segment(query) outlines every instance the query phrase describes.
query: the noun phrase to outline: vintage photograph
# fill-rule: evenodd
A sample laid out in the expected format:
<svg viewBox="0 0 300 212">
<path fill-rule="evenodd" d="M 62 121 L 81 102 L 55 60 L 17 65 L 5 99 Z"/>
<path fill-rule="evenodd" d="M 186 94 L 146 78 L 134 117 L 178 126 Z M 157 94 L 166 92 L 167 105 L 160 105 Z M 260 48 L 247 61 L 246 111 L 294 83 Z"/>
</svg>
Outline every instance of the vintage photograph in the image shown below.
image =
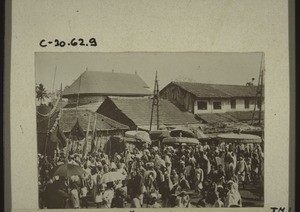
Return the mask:
<svg viewBox="0 0 300 212">
<path fill-rule="evenodd" d="M 39 209 L 78 208 L 209 208 L 240 207 L 264 207 L 264 99 L 265 57 L 263 52 L 180 52 L 176 53 L 142 52 L 106 53 L 36 52 L 35 57 L 35 79 L 37 146 L 39 201 Z"/>
</svg>

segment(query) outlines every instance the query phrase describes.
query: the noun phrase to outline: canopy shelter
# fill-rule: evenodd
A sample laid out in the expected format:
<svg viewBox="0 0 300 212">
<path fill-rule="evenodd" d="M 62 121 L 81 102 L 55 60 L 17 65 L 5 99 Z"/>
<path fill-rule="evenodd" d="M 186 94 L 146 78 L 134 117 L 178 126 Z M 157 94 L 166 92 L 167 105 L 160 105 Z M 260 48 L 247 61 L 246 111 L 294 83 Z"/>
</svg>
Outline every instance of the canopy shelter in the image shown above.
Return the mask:
<svg viewBox="0 0 300 212">
<path fill-rule="evenodd" d="M 228 142 L 241 143 L 261 143 L 262 141 L 261 137 L 255 135 L 249 134 L 242 134 L 232 133 L 229 133 L 225 134 L 221 134 L 217 135 L 217 139 L 220 141 Z"/>
<path fill-rule="evenodd" d="M 132 152 L 135 148 L 140 149 L 144 148 L 143 147 L 151 145 L 152 142 L 150 138 L 149 133 L 148 133 L 144 131 L 128 131 L 126 132 L 125 133 L 124 140 L 127 148 Z"/>
<path fill-rule="evenodd" d="M 150 134 L 144 131 L 127 131 L 126 133 L 125 131 L 125 136 L 124 140 L 127 142 L 132 143 L 144 143 L 151 144 L 151 140 L 149 135 Z"/>
<path fill-rule="evenodd" d="M 175 129 L 171 130 L 170 135 L 172 137 L 180 137 L 195 138 L 196 136 L 192 130 L 191 130 L 187 127 L 181 126 L 176 127 Z"/>
<path fill-rule="evenodd" d="M 156 130 L 154 131 L 150 131 L 149 133 L 151 140 L 161 140 L 165 138 L 170 137 L 170 132 L 167 130 Z"/>
<path fill-rule="evenodd" d="M 195 138 L 179 137 L 171 137 L 167 138 L 164 138 L 162 142 L 162 144 L 169 145 L 198 145 L 199 143 L 199 141 Z"/>
<path fill-rule="evenodd" d="M 80 166 L 71 164 L 63 164 L 56 166 L 50 170 L 50 176 L 54 177 L 55 176 L 60 176 L 68 178 L 68 177 L 75 176 L 80 176 L 86 173 Z"/>
<path fill-rule="evenodd" d="M 106 183 L 112 182 L 120 180 L 125 180 L 126 176 L 119 172 L 110 172 L 103 174 L 103 176 L 101 178 L 99 183 L 101 184 Z"/>
<path fill-rule="evenodd" d="M 157 146 L 160 150 L 161 148 L 161 143 L 164 138 L 166 138 L 170 137 L 170 131 L 165 128 L 166 129 L 154 130 L 149 132 L 150 137 L 152 141 L 152 146 Z"/>
</svg>

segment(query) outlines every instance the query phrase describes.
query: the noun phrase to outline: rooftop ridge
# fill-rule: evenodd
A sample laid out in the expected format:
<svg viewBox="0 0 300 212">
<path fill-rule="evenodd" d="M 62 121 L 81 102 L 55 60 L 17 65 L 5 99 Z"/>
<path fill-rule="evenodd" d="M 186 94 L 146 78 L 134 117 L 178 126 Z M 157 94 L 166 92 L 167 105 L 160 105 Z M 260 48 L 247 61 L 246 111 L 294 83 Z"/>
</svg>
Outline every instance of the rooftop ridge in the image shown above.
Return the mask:
<svg viewBox="0 0 300 212">
<path fill-rule="evenodd" d="M 108 96 L 109 99 L 116 100 L 147 100 L 151 101 L 154 100 L 150 97 L 152 96 L 138 97 L 124 97 L 112 96 Z M 160 97 L 159 101 L 166 101 L 171 102 L 170 100 L 161 98 Z"/>
<path fill-rule="evenodd" d="M 84 70 L 86 71 L 82 72 L 82 74 L 85 73 L 89 72 L 100 73 L 116 74 L 133 75 L 135 75 L 139 76 L 137 72 L 131 73 L 117 72 L 114 70 L 113 72 L 111 71 L 103 71 L 89 70 Z"/>
<path fill-rule="evenodd" d="M 89 72 L 90 73 L 96 73 L 107 74 L 114 75 L 112 74 L 121 75 L 125 75 L 132 76 L 132 75 L 137 77 L 141 79 L 141 80 L 147 85 L 143 87 L 148 88 L 149 88 L 149 87 L 141 77 L 136 71 L 133 73 L 128 73 L 112 71 L 100 71 L 90 70 L 86 70 L 79 76 L 83 76 L 82 75 Z"/>
<path fill-rule="evenodd" d="M 149 90 L 149 86 L 138 74 L 134 73 L 125 73 L 107 72 L 90 70 L 86 70 L 70 85 L 66 87 L 63 91 L 63 96 L 73 95 L 78 93 L 83 94 L 99 94 L 107 96 L 109 95 L 118 96 L 126 95 L 131 96 L 146 96 L 151 95 L 151 91 Z"/>
<path fill-rule="evenodd" d="M 170 83 L 175 83 L 175 84 L 179 83 L 178 84 L 182 83 L 189 84 L 194 84 L 209 85 L 214 85 L 229 86 L 236 86 L 251 87 L 246 85 L 229 84 L 223 84 L 213 83 L 209 83 L 193 82 L 177 81 L 173 81 Z M 257 87 L 257 85 L 252 85 L 255 86 Z"/>
</svg>

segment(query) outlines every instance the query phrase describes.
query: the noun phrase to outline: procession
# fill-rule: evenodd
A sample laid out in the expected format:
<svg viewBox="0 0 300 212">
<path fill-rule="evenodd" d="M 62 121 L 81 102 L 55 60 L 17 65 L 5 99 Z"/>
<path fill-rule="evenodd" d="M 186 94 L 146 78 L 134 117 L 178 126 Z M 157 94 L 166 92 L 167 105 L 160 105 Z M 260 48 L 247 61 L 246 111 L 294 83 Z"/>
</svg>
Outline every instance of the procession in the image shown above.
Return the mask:
<svg viewBox="0 0 300 212">
<path fill-rule="evenodd" d="M 79 66 L 76 73 L 69 77 L 72 72 L 58 72 L 55 66 L 53 83 L 50 74 L 38 73 L 36 86 L 37 156 L 39 205 L 39 209 L 118 208 L 219 208 L 242 207 L 264 207 L 264 103 L 263 66 L 258 70 L 249 65 L 249 70 L 255 73 L 259 72 L 259 78 L 233 84 L 205 83 L 184 78 L 170 80 L 168 75 L 159 75 L 155 72 L 154 82 L 150 79 L 151 89 L 138 73 L 107 71 L 82 70 Z M 76 68 L 57 56 L 53 62 L 61 61 L 69 71 Z M 235 63 L 244 63 L 241 56 L 237 54 Z M 202 55 L 203 59 L 209 57 L 216 59 L 218 55 Z M 262 63 L 264 57 L 259 55 L 257 62 Z M 220 68 L 223 64 L 213 64 L 214 68 Z M 155 54 L 149 58 L 159 58 Z M 64 77 L 66 85 L 62 87 Z M 115 67 L 117 60 L 110 67 Z M 164 86 L 159 89 L 159 82 Z M 202 62 L 212 61 L 208 58 Z M 119 61 L 122 57 L 116 57 Z"/>
<path fill-rule="evenodd" d="M 157 146 L 145 145 L 140 149 L 134 148 L 132 152 L 126 147 L 123 152 L 109 156 L 101 150 L 91 152 L 85 155 L 80 150 L 76 152 L 71 151 L 66 155 L 62 152 L 56 151 L 54 158 L 39 155 L 39 179 L 41 207 L 54 208 L 139 208 L 144 207 L 148 208 L 173 207 L 241 207 L 243 203 L 239 190 L 240 186 L 245 189 L 245 185 L 262 183 L 263 179 L 263 151 L 260 144 L 245 144 L 238 145 L 222 143 L 215 145 L 206 143 L 194 145 L 178 145 L 174 147 L 167 145 L 160 150 Z M 191 196 L 195 196 L 200 199 L 191 205 Z"/>
</svg>

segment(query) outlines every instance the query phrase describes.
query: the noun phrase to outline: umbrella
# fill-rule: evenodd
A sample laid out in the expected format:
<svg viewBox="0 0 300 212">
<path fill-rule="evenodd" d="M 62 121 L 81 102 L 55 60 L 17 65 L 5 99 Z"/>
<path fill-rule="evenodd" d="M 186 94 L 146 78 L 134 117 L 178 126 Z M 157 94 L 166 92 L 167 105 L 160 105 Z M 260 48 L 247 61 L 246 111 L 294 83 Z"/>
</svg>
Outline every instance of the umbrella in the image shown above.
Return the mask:
<svg viewBox="0 0 300 212">
<path fill-rule="evenodd" d="M 125 140 L 128 141 L 126 140 L 130 141 L 130 139 L 131 139 L 135 140 L 134 139 L 139 142 L 147 143 L 151 144 L 151 140 L 149 135 L 150 134 L 144 131 L 128 131 L 126 132 L 125 133 Z"/>
<path fill-rule="evenodd" d="M 195 145 L 199 144 L 199 141 L 195 138 L 178 137 L 171 137 L 169 138 L 164 138 L 162 142 L 164 144 L 180 144 L 185 145 L 183 144 L 190 145 Z"/>
<path fill-rule="evenodd" d="M 216 137 L 220 140 L 225 142 L 229 142 L 246 143 L 261 143 L 262 141 L 261 137 L 255 135 L 249 134 L 243 134 L 229 133 L 227 134 L 220 134 Z"/>
<path fill-rule="evenodd" d="M 119 172 L 110 172 L 106 173 L 102 176 L 100 180 L 100 184 L 105 183 L 111 182 L 119 180 L 123 180 L 127 177 L 126 176 Z"/>
<path fill-rule="evenodd" d="M 130 143 L 147 143 L 144 141 L 139 139 L 133 138 L 129 138 L 125 137 L 124 140 L 125 142 Z"/>
<path fill-rule="evenodd" d="M 149 133 L 150 137 L 152 140 L 156 140 L 162 138 L 170 137 L 170 132 L 167 130 L 156 130 L 154 131 L 150 131 Z"/>
<path fill-rule="evenodd" d="M 171 130 L 170 135 L 170 136 L 175 137 L 182 137 L 195 138 L 195 134 L 188 128 L 186 127 L 181 126 L 177 127 L 175 129 Z"/>
<path fill-rule="evenodd" d="M 80 166 L 71 164 L 62 164 L 53 168 L 50 172 L 50 176 L 60 176 L 69 178 L 70 177 L 75 175 L 80 176 L 86 173 Z"/>
</svg>

